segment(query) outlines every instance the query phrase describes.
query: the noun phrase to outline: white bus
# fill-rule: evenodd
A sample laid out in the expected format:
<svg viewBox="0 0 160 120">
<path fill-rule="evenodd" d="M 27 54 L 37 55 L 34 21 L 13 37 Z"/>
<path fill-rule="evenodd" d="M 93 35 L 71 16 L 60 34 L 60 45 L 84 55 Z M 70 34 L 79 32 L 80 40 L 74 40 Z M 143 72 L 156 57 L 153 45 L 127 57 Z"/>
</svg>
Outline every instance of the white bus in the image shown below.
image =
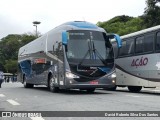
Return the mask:
<svg viewBox="0 0 160 120">
<path fill-rule="evenodd" d="M 57 27 L 47 33 L 39 38 L 27 44 L 19 49 L 18 58 L 18 80 L 24 84 L 24 87 L 32 87 L 35 85 L 45 85 L 53 92 L 58 92 L 59 89 L 77 89 L 86 90 L 89 92 L 93 92 L 97 88 L 103 88 L 110 87 L 115 85 L 115 74 L 114 53 L 112 45 L 110 41 L 111 38 L 115 37 L 120 48 L 121 45 L 121 41 L 119 36 L 115 34 L 109 34 L 105 32 L 105 30 L 93 24 L 83 21 L 75 21 L 73 22 L 68 22 Z"/>
<path fill-rule="evenodd" d="M 122 40 L 122 47 L 118 49 L 117 50 L 116 43 L 117 42 L 112 41 L 114 48 L 115 53 L 116 71 L 116 86 L 120 86 L 122 87 L 127 86 L 130 92 L 138 92 L 144 87 L 148 88 L 160 86 L 160 25 L 154 27 L 143 30 L 137 32 L 122 36 L 121 38 Z M 116 88 L 117 87 L 113 88 L 116 89 Z"/>
</svg>

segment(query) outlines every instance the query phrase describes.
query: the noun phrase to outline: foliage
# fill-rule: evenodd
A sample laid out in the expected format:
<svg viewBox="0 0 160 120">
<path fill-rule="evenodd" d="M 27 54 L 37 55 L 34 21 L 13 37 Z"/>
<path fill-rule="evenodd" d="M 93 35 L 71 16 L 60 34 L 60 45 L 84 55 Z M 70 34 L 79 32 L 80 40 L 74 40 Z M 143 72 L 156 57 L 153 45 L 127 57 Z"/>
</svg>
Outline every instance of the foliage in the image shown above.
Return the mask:
<svg viewBox="0 0 160 120">
<path fill-rule="evenodd" d="M 12 73 L 16 73 L 17 71 L 17 60 L 13 60 L 9 59 L 11 60 L 6 60 L 6 64 L 4 65 L 6 72 Z"/>
<path fill-rule="evenodd" d="M 152 27 L 158 25 L 160 25 L 160 8 L 159 6 L 160 0 L 146 0 L 146 3 L 147 7 L 146 7 L 143 15 L 138 17 L 131 17 L 123 15 L 121 16 L 117 16 L 108 21 L 102 22 L 98 22 L 97 25 L 105 29 L 107 32 L 116 33 L 120 35 L 123 35 L 138 31 L 147 28 Z"/>
<path fill-rule="evenodd" d="M 143 20 L 139 17 L 135 18 L 123 15 L 121 16 L 117 16 L 106 22 L 98 22 L 97 25 L 104 28 L 107 32 L 116 33 L 120 35 L 124 35 L 129 33 L 137 31 L 142 29 L 143 25 L 142 27 Z"/>
<path fill-rule="evenodd" d="M 160 0 L 146 0 L 147 7 L 145 8 L 144 15 L 142 17 L 144 20 L 144 26 L 147 28 L 158 25 L 160 24 L 160 6 L 159 8 L 158 4 L 160 1 Z"/>
<path fill-rule="evenodd" d="M 18 51 L 20 47 L 30 42 L 35 39 L 37 38 L 33 35 L 29 35 L 27 34 L 19 35 L 15 34 L 11 34 L 3 38 L 2 39 L 0 42 L 0 69 L 3 69 L 3 72 L 5 67 L 5 72 L 16 72 L 17 66 L 17 62 L 16 62 L 18 58 Z"/>
</svg>

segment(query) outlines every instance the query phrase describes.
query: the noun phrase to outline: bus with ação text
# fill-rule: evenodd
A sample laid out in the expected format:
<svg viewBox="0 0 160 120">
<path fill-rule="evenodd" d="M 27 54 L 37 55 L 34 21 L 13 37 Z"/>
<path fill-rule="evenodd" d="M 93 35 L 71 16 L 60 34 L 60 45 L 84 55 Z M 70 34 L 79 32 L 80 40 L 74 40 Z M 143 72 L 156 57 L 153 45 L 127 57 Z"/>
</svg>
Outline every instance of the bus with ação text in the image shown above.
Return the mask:
<svg viewBox="0 0 160 120">
<path fill-rule="evenodd" d="M 130 92 L 139 92 L 143 87 L 148 88 L 152 88 L 159 87 L 160 85 L 160 25 L 157 26 L 146 29 L 133 33 L 127 35 L 121 36 L 122 42 L 122 47 L 118 49 L 117 48 L 117 43 L 114 41 L 112 41 L 114 48 L 115 53 L 116 71 L 116 86 L 123 87 L 127 86 Z"/>
</svg>

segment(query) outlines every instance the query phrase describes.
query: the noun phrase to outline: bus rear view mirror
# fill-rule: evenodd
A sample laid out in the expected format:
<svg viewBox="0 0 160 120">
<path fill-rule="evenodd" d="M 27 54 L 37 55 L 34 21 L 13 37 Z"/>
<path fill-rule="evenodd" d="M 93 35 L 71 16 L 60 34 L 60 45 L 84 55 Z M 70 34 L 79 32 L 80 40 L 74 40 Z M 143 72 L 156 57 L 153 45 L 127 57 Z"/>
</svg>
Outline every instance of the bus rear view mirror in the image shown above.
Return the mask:
<svg viewBox="0 0 160 120">
<path fill-rule="evenodd" d="M 68 35 L 66 31 L 62 32 L 62 43 L 63 45 L 67 45 L 68 39 Z"/>
<path fill-rule="evenodd" d="M 111 39 L 115 39 L 119 48 L 123 47 L 122 46 L 122 41 L 119 35 L 115 34 L 108 34 L 109 38 Z"/>
<path fill-rule="evenodd" d="M 115 40 L 116 39 L 118 47 L 121 48 L 122 46 L 122 41 L 119 35 L 115 34 L 114 35 Z"/>
</svg>

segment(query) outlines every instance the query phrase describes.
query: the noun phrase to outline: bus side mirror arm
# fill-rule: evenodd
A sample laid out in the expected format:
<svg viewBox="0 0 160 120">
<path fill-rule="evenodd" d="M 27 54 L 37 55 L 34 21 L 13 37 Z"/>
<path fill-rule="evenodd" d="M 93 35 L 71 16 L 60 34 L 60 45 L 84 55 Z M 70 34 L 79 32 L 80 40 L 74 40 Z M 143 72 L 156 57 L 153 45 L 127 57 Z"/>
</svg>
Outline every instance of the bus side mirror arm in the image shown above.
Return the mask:
<svg viewBox="0 0 160 120">
<path fill-rule="evenodd" d="M 119 49 L 120 48 L 122 47 L 122 41 L 119 35 L 115 34 L 107 34 L 107 37 L 108 35 L 110 39 L 115 39 L 117 43 Z"/>
<path fill-rule="evenodd" d="M 63 44 L 66 52 L 68 51 L 67 45 L 68 41 L 68 35 L 66 31 L 63 31 L 62 34 L 62 46 Z"/>
<path fill-rule="evenodd" d="M 119 35 L 115 34 L 114 33 L 114 37 L 117 42 L 118 48 L 121 48 L 122 46 L 122 41 Z"/>
<path fill-rule="evenodd" d="M 63 31 L 62 34 L 62 43 L 63 45 L 67 45 L 68 41 L 68 35 L 66 31 Z"/>
</svg>

